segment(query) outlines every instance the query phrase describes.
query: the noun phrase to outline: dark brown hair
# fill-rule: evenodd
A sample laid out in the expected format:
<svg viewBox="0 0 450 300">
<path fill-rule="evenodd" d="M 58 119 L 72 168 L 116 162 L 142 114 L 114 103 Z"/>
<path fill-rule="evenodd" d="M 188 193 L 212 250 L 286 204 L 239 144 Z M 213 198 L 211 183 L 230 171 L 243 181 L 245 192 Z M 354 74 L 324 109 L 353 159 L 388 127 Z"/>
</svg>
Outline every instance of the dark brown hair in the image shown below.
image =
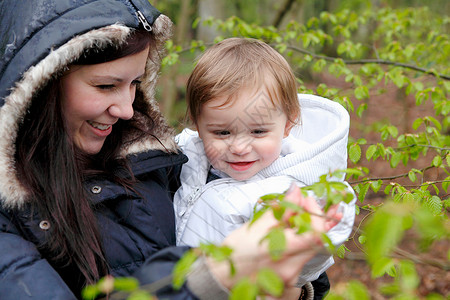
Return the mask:
<svg viewBox="0 0 450 300">
<path fill-rule="evenodd" d="M 114 125 L 115 129 L 107 139 L 101 151 L 94 156 L 85 154 L 75 146 L 66 133 L 59 95 L 60 91 L 59 78 L 52 80 L 34 96 L 28 112 L 19 128 L 16 143 L 16 166 L 23 185 L 29 191 L 33 209 L 39 213 L 41 218 L 46 218 L 52 224 L 44 244 L 38 246 L 42 254 L 56 268 L 62 271 L 76 268 L 80 273 L 80 283 L 66 282 L 77 294 L 83 285 L 93 283 L 108 273 L 108 268 L 103 252 L 98 226 L 93 207 L 83 186 L 85 180 L 94 175 L 107 177 L 127 187 L 133 186 L 133 177 L 124 158 L 119 158 L 119 152 L 128 131 L 139 132 L 148 127 L 141 124 L 134 117 L 130 120 L 121 120 Z M 140 52 L 152 43 L 152 34 L 136 29 L 130 35 L 126 42 L 120 46 L 111 45 L 105 49 L 89 49 L 73 64 L 82 65 L 103 63 Z M 141 92 L 137 91 L 135 102 L 133 106 L 136 114 L 148 116 Z M 128 171 L 128 176 L 123 177 L 123 170 Z M 68 274 L 72 279 L 75 274 Z"/>
</svg>

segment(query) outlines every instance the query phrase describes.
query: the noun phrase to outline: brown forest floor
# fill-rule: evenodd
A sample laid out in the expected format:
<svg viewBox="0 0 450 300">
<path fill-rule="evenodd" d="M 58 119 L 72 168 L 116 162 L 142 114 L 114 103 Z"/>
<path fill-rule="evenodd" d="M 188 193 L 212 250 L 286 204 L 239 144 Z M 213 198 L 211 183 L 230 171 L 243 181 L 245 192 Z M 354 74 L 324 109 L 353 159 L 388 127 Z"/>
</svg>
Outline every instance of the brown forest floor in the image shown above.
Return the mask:
<svg viewBox="0 0 450 300">
<path fill-rule="evenodd" d="M 400 133 L 412 132 L 411 125 L 417 117 L 428 115 L 435 116 L 430 102 L 417 108 L 413 96 L 404 96 L 404 91 L 399 91 L 395 88 L 390 88 L 382 95 L 370 95 L 369 110 L 365 112 L 364 119 L 351 115 L 351 123 L 350 136 L 354 138 L 365 138 L 369 145 L 380 141 L 379 134 L 365 133 L 363 129 L 377 121 L 386 120 L 398 127 Z M 380 293 L 378 288 L 387 283 L 393 282 L 393 278 L 386 276 L 375 279 L 371 277 L 371 272 L 365 261 L 360 259 L 362 253 L 358 239 L 358 235 L 353 232 L 350 240 L 345 244 L 351 251 L 345 259 L 335 258 L 335 264 L 327 272 L 333 290 L 339 291 L 351 280 L 358 280 L 364 283 L 368 288 L 372 299 L 389 299 L 389 297 Z M 425 264 L 415 264 L 420 280 L 420 285 L 418 292 L 421 297 L 433 292 L 450 299 L 450 272 Z M 408 252 L 419 255 L 425 259 L 432 259 L 445 262 L 450 245 L 448 241 L 433 244 L 425 256 L 420 255 L 414 243 L 414 238 L 407 236 L 399 247 Z M 392 170 L 387 162 L 368 162 L 363 160 L 362 164 L 371 170 L 371 177 L 384 177 L 404 173 L 406 169 L 401 166 Z M 364 204 L 378 204 L 384 201 L 385 196 L 383 192 L 376 194 L 368 194 Z M 426 158 L 421 158 L 410 165 L 418 169 L 425 167 L 431 161 Z M 321 77 L 319 82 L 325 82 L 329 86 L 336 86 L 336 79 L 329 77 Z M 428 180 L 434 180 L 443 176 L 433 171 L 426 174 Z M 367 213 L 361 209 L 361 214 L 356 217 L 355 225 L 358 225 Z M 356 108 L 358 104 L 356 99 L 354 103 Z M 350 162 L 349 167 L 353 166 Z M 365 152 L 363 148 L 363 157 Z M 358 203 L 361 207 L 363 204 Z"/>
</svg>

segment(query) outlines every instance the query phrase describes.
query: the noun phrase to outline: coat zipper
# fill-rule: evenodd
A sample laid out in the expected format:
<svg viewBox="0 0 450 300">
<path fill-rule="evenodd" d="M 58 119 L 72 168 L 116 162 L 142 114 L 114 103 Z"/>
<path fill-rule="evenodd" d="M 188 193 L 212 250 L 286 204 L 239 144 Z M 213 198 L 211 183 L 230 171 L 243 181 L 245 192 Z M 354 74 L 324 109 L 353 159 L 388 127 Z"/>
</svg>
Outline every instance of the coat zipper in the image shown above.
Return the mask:
<svg viewBox="0 0 450 300">
<path fill-rule="evenodd" d="M 134 4 L 132 1 L 128 0 L 125 1 L 125 2 L 130 4 L 131 7 L 135 10 L 135 14 L 139 22 L 144 28 L 145 30 L 149 32 L 152 31 L 152 28 L 143 14 Z"/>
<path fill-rule="evenodd" d="M 144 16 L 141 11 L 137 10 L 136 13 L 136 15 L 139 21 L 143 26 L 145 30 L 150 31 L 148 32 L 152 31 L 152 28 Z"/>
</svg>

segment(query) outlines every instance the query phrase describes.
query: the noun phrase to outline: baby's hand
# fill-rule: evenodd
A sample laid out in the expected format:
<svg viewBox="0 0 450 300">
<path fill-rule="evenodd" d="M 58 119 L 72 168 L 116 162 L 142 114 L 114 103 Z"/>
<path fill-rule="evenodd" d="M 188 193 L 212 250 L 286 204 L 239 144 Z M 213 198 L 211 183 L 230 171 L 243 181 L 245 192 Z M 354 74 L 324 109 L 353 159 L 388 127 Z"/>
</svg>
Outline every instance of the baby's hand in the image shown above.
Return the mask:
<svg viewBox="0 0 450 300">
<path fill-rule="evenodd" d="M 311 214 L 311 225 L 313 230 L 319 232 L 327 232 L 336 225 L 337 225 L 342 218 L 342 213 L 338 212 L 339 205 L 337 204 L 331 206 L 326 213 L 321 209 L 314 197 L 308 196 L 307 197 L 303 196 L 300 189 L 294 184 L 292 184 L 291 188 L 287 191 L 285 199 L 303 208 L 307 212 Z M 293 212 L 287 212 L 284 217 L 286 222 L 295 213 Z"/>
</svg>

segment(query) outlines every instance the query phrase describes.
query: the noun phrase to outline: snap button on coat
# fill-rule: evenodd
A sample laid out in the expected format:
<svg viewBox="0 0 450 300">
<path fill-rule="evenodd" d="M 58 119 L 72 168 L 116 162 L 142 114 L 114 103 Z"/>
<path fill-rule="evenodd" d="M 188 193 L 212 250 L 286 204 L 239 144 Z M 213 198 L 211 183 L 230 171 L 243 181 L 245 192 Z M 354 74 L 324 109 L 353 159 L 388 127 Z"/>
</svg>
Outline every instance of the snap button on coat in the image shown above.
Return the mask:
<svg viewBox="0 0 450 300">
<path fill-rule="evenodd" d="M 50 229 L 51 226 L 49 221 L 45 220 L 42 220 L 39 224 L 39 226 L 41 229 L 46 231 Z"/>
<path fill-rule="evenodd" d="M 94 194 L 99 194 L 102 190 L 102 188 L 101 187 L 96 185 L 97 186 L 93 186 L 91 189 L 91 192 Z"/>
</svg>

